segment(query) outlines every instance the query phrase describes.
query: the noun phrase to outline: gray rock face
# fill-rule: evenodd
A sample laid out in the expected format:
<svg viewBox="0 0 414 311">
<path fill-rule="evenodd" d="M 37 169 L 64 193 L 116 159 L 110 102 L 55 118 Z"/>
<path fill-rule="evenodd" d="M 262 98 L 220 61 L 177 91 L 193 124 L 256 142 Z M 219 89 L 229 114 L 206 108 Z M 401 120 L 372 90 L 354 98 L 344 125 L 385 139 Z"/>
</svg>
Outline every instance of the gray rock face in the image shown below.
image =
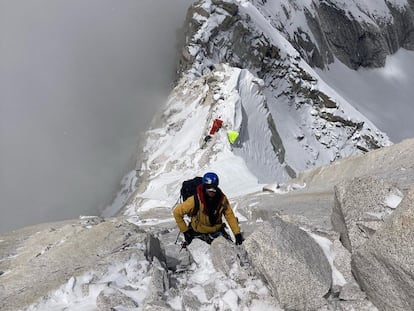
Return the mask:
<svg viewBox="0 0 414 311">
<path fill-rule="evenodd" d="M 153 262 L 152 260 L 153 267 L 151 281 L 149 285 L 149 293 L 146 298 L 146 305 L 159 305 L 165 307 L 166 304 L 160 305 L 163 300 L 165 294 L 169 289 L 169 284 L 167 272 L 165 265 L 161 263 L 157 257 L 154 257 Z"/>
<path fill-rule="evenodd" d="M 414 139 L 408 139 L 398 144 L 372 151 L 363 155 L 357 155 L 336 161 L 331 165 L 308 170 L 301 173 L 297 179 L 291 181 L 287 186 L 297 184 L 306 186 L 303 190 L 299 189 L 295 192 L 326 193 L 334 193 L 334 186 L 344 181 L 348 181 L 357 177 L 365 177 L 370 176 L 378 180 L 382 179 L 388 183 L 393 185 L 405 194 L 414 182 L 414 159 L 412 155 L 414 148 Z"/>
<path fill-rule="evenodd" d="M 317 244 L 311 237 L 294 225 L 284 222 L 280 218 L 275 218 L 272 224 L 266 222 L 256 231 L 247 238 L 244 244 L 247 252 L 252 264 L 261 275 L 265 278 L 282 307 L 291 310 L 316 310 L 325 304 L 323 297 L 328 293 L 332 282 L 332 272 L 331 267 L 323 252 Z"/>
<path fill-rule="evenodd" d="M 354 251 L 352 255 L 352 270 L 362 288 L 366 292 L 369 299 L 381 310 L 393 310 L 397 311 L 410 310 L 414 310 L 414 204 L 414 187 L 405 197 L 398 208 L 379 230 L 366 242 Z"/>
<path fill-rule="evenodd" d="M 327 64 L 333 59 L 332 55 L 336 56 L 342 62 L 352 69 L 357 69 L 360 67 L 382 67 L 385 63 L 386 56 L 394 53 L 400 46 L 400 42 L 393 32 L 391 39 L 385 29 L 381 29 L 375 24 L 361 23 L 349 16 L 347 13 L 331 4 L 325 3 L 321 3 L 317 11 L 318 19 L 313 19 L 312 23 L 317 24 L 317 28 L 323 35 L 318 37 L 319 41 L 315 45 L 315 50 L 319 46 L 328 47 L 328 57 L 323 55 L 323 50 L 319 54 L 323 61 L 315 62 L 310 61 L 313 66 L 317 65 L 322 68 L 321 63 Z M 392 24 L 388 28 L 394 28 Z M 309 58 L 306 54 L 305 59 Z"/>
<path fill-rule="evenodd" d="M 213 1 L 206 0 L 196 2 L 188 11 L 186 25 L 186 41 L 179 64 L 179 76 L 194 79 L 205 77 L 219 65 L 225 63 L 233 67 L 247 69 L 256 76 L 263 80 L 264 84 L 260 91 L 265 97 L 268 112 L 267 127 L 271 133 L 271 142 L 275 160 L 279 162 L 283 170 L 280 181 L 296 177 L 298 172 L 313 166 L 324 165 L 339 158 L 379 148 L 390 143 L 385 134 L 376 129 L 374 125 L 360 117 L 351 117 L 341 101 L 332 98 L 320 88 L 317 80 L 300 62 L 300 57 L 284 44 L 285 40 L 275 31 L 262 29 L 252 18 L 239 2 L 233 0 L 223 1 Z M 287 131 L 281 124 L 286 119 L 296 120 L 298 124 L 291 124 L 292 128 Z M 297 162 L 293 160 L 298 152 L 303 153 L 304 159 Z M 269 17 L 264 11 L 260 24 Z M 262 2 L 258 3 L 253 2 L 257 7 L 266 6 Z M 243 124 L 250 124 L 247 116 Z M 296 135 L 296 140 L 292 140 L 292 132 Z M 246 131 L 242 136 L 249 135 Z"/>
<path fill-rule="evenodd" d="M 110 219 L 112 220 L 94 222 L 94 226 L 89 222 L 85 225 L 84 219 L 80 222 L 72 221 L 34 226 L 11 232 L 0 236 L 0 271 L 4 272 L 0 277 L 0 309 L 5 311 L 12 310 L 17 310 L 34 303 L 71 279 L 75 285 L 77 276 L 92 270 L 97 274 L 104 274 L 108 266 L 116 262 L 123 263 L 133 258 L 137 260 L 152 260 L 154 254 L 149 251 L 145 251 L 148 239 L 147 234 L 139 229 L 134 225 L 121 219 Z M 122 302 L 132 306 L 134 304 L 115 290 L 110 293 L 104 292 L 98 296 L 99 309 L 105 310 L 113 306 L 112 302 L 116 304 Z"/>
<path fill-rule="evenodd" d="M 236 257 L 237 251 L 235 245 L 229 243 L 223 238 L 218 238 L 213 241 L 211 249 L 212 255 L 212 261 L 214 265 L 217 270 L 221 271 L 227 275 L 229 275 L 233 265 L 238 263 L 237 260 L 237 255 Z"/>
<path fill-rule="evenodd" d="M 274 197 L 274 201 L 291 201 L 293 211 L 295 207 L 293 198 L 301 193 L 309 199 L 309 208 L 314 209 L 310 194 L 317 193 L 331 194 L 336 202 L 332 202 L 333 210 L 332 217 L 333 227 L 341 236 L 341 240 L 348 250 L 342 250 L 338 241 L 334 240 L 335 257 L 334 265 L 342 274 L 348 283 L 337 289 L 340 300 L 329 303 L 338 310 L 373 310 L 377 308 L 381 310 L 411 310 L 412 288 L 413 259 L 412 230 L 412 187 L 414 183 L 414 159 L 412 155 L 414 148 L 414 140 L 410 139 L 395 145 L 370 152 L 366 154 L 336 161 L 333 165 L 306 171 L 298 178 L 283 186 L 287 189 L 296 185 L 306 185 L 306 187 L 299 187 L 293 192 Z M 364 299 L 354 281 L 353 275 L 357 278 L 358 286 L 363 289 L 369 300 Z M 349 255 L 352 259 L 352 276 L 350 266 Z M 392 197 L 391 202 L 386 199 Z"/>
<path fill-rule="evenodd" d="M 129 308 L 133 308 L 138 307 L 138 304 L 134 302 L 131 298 L 127 296 L 118 290 L 109 288 L 100 292 L 96 300 L 97 307 L 99 311 L 112 311 L 117 307 L 121 306 Z"/>
<path fill-rule="evenodd" d="M 392 212 L 392 209 L 386 205 L 386 201 L 387 197 L 394 196 L 402 199 L 403 195 L 397 188 L 381 179 L 375 179 L 371 177 L 357 178 L 352 180 L 343 182 L 335 186 L 335 202 L 332 217 L 332 222 L 334 227 L 340 234 L 341 240 L 344 246 L 351 252 L 356 249 L 367 241 L 383 223 L 385 218 Z"/>
<path fill-rule="evenodd" d="M 247 258 L 247 254 L 234 244 L 224 238 L 220 237 L 212 241 L 211 248 L 212 262 L 216 270 L 223 272 L 227 276 L 232 279 L 240 283 L 244 282 L 248 279 L 248 275 L 247 271 L 249 270 L 250 264 Z"/>
<path fill-rule="evenodd" d="M 369 12 L 361 5 L 356 4 L 351 11 L 346 11 L 339 1 L 331 0 L 329 1 L 314 1 L 305 7 L 296 5 L 290 3 L 281 5 L 288 14 L 286 24 L 280 23 L 277 17 L 269 16 L 268 18 L 280 27 L 278 28 L 299 52 L 304 59 L 312 66 L 322 68 L 333 61 L 335 57 L 352 69 L 357 69 L 361 67 L 382 67 L 385 63 L 386 56 L 394 53 L 400 48 L 414 50 L 414 4 L 410 1 L 403 7 L 399 7 L 389 1 L 377 0 L 381 7 L 389 12 L 383 15 Z M 292 18 L 298 14 L 303 14 L 312 33 L 309 34 L 299 27 L 290 30 Z M 255 1 L 255 5 L 262 10 L 268 10 L 266 2 Z"/>
</svg>

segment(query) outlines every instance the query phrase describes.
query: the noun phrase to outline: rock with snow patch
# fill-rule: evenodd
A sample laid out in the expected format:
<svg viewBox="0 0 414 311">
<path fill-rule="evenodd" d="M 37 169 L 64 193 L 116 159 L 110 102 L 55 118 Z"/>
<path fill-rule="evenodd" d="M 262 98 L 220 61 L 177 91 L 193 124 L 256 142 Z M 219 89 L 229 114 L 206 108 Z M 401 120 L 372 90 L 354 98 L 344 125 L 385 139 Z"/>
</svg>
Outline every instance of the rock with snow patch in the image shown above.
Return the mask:
<svg viewBox="0 0 414 311">
<path fill-rule="evenodd" d="M 190 290 L 187 290 L 182 293 L 182 301 L 183 309 L 188 310 L 200 310 L 201 306 L 202 308 L 202 303 L 196 295 Z"/>
<path fill-rule="evenodd" d="M 327 1 L 319 2 L 315 1 L 297 2 L 292 3 L 287 1 L 264 1 L 254 0 L 254 5 L 266 16 L 270 23 L 275 24 L 276 26 L 300 53 L 303 58 L 312 66 L 323 68 L 328 64 L 332 63 L 335 57 L 349 67 L 355 69 L 361 67 L 380 67 L 384 65 L 386 56 L 394 53 L 400 48 L 414 50 L 414 36 L 412 35 L 414 27 L 414 5 L 408 2 L 402 3 L 380 0 L 363 4 L 353 2 Z M 299 19 L 306 22 L 300 25 L 295 21 Z"/>
<path fill-rule="evenodd" d="M 96 304 L 99 311 L 111 311 L 117 309 L 115 308 L 121 306 L 125 308 L 134 308 L 139 307 L 137 303 L 129 297 L 120 291 L 112 288 L 108 288 L 101 291 L 98 296 L 96 300 Z"/>
<path fill-rule="evenodd" d="M 387 216 L 392 213 L 393 208 L 387 205 L 387 198 L 393 196 L 398 197 L 402 197 L 402 193 L 397 188 L 383 180 L 370 177 L 363 177 L 343 182 L 335 186 L 335 202 L 332 214 L 332 222 L 335 230 L 339 232 L 343 245 L 351 252 L 366 242 L 384 222 Z"/>
<path fill-rule="evenodd" d="M 386 310 L 405 311 L 414 309 L 414 224 L 414 187 L 405 197 L 391 217 L 387 219 L 382 227 L 366 242 L 355 250 L 352 255 L 352 270 L 362 288 L 366 293 L 369 299 L 377 306 L 379 310 Z"/>
<path fill-rule="evenodd" d="M 237 210 L 246 217 L 248 221 L 242 224 L 243 230 L 248 234 L 264 220 L 270 219 L 277 215 L 285 221 L 314 232 L 324 232 L 329 235 L 335 236 L 339 235 L 332 230 L 331 218 L 332 208 L 334 202 L 332 194 L 326 193 L 299 193 L 286 191 L 281 193 L 263 192 L 259 192 L 246 195 L 240 198 L 234 198 L 233 200 L 237 206 Z"/>
<path fill-rule="evenodd" d="M 282 308 L 297 310 L 316 310 L 326 304 L 323 297 L 329 292 L 332 282 L 332 269 L 327 259 L 319 245 L 305 232 L 294 225 L 287 223 L 276 217 L 272 219 L 272 223 L 265 222 L 254 232 L 247 238 L 243 245 L 244 245 L 252 264 L 255 268 L 265 279 L 269 284 L 272 289 L 273 293 L 280 303 Z"/>
<path fill-rule="evenodd" d="M 152 261 L 152 267 L 151 278 L 150 282 L 148 286 L 148 293 L 146 297 L 146 305 L 159 305 L 165 307 L 165 303 L 162 302 L 165 301 L 165 294 L 169 289 L 169 283 L 168 274 L 165 263 L 160 262 L 160 260 L 155 256 Z"/>
<path fill-rule="evenodd" d="M 347 283 L 343 286 L 339 295 L 339 299 L 343 301 L 361 301 L 366 299 L 366 294 L 362 291 L 361 290 L 359 285 L 355 282 L 350 282 L 352 283 Z"/>
<path fill-rule="evenodd" d="M 240 134 L 242 140 L 265 126 L 270 133 L 270 148 L 258 148 L 253 141 L 247 139 L 239 145 L 241 155 L 249 166 L 249 157 L 255 157 L 251 150 L 262 153 L 266 150 L 273 153 L 272 158 L 276 161 L 267 166 L 279 165 L 278 177 L 281 182 L 295 177 L 301 170 L 315 166 L 326 164 L 339 158 L 368 151 L 390 144 L 389 139 L 374 126 L 370 121 L 355 110 L 348 103 L 329 87 L 321 88 L 320 78 L 300 61 L 299 54 L 280 33 L 268 12 L 259 10 L 267 5 L 254 2 L 222 1 L 205 0 L 194 3 L 188 12 L 186 37 L 183 56 L 180 62 L 180 79 L 197 79 L 208 75 L 216 70 L 218 65 L 227 64 L 233 68 L 244 68 L 262 80 L 260 90 L 264 97 L 264 107 L 268 118 L 258 123 L 252 120 L 252 113 L 244 113 L 243 130 Z M 253 86 L 249 94 L 241 94 L 241 103 L 244 111 L 248 112 L 251 99 L 255 96 Z M 219 95 L 214 102 L 220 105 L 226 102 L 227 94 Z M 292 120 L 287 127 L 286 120 Z M 205 13 L 199 15 L 200 10 Z"/>
<path fill-rule="evenodd" d="M 297 178 L 288 182 L 284 187 L 291 188 L 297 185 L 304 185 L 303 187 L 294 189 L 296 193 L 304 192 L 311 193 L 324 193 L 329 194 L 334 192 L 334 186 L 342 182 L 345 182 L 358 177 L 365 177 L 370 176 L 378 180 L 382 179 L 400 189 L 404 195 L 414 182 L 414 157 L 412 156 L 414 148 L 414 139 L 407 139 L 399 143 L 374 150 L 362 155 L 357 155 L 337 160 L 331 164 L 303 171 Z"/>
<path fill-rule="evenodd" d="M 125 263 L 131 260 L 147 262 L 146 249 L 147 234 L 134 225 L 121 218 L 116 218 L 84 226 L 83 221 L 70 221 L 32 226 L 1 235 L 0 262 L 0 270 L 7 272 L 0 276 L 1 287 L 0 294 L 0 309 L 5 311 L 21 309 L 38 301 L 71 280 L 69 291 L 81 280 L 76 277 L 92 271 L 96 278 L 105 275 L 109 266 L 115 263 Z M 87 281 L 82 291 L 87 292 L 89 284 Z"/>
<path fill-rule="evenodd" d="M 212 242 L 211 247 L 211 251 L 212 261 L 214 266 L 217 270 L 222 272 L 229 277 L 237 282 L 241 282 L 247 279 L 247 275 L 242 266 L 247 264 L 247 259 L 241 250 L 234 243 L 229 241 L 222 237 L 219 237 Z"/>
<path fill-rule="evenodd" d="M 355 281 L 354 277 L 352 276 L 351 269 L 351 254 L 343 245 L 340 241 L 338 236 L 332 243 L 332 245 L 335 256 L 333 260 L 333 263 L 336 268 L 341 274 L 344 279 L 344 281 L 348 283 L 351 282 L 351 283 Z"/>
</svg>

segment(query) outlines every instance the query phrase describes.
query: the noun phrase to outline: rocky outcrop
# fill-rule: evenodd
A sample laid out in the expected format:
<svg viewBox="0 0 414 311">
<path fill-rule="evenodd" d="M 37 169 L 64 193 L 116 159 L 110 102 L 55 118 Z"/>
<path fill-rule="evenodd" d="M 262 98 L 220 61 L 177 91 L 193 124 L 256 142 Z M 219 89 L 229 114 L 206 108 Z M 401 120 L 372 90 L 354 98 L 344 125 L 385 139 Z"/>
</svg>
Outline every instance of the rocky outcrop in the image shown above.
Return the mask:
<svg viewBox="0 0 414 311">
<path fill-rule="evenodd" d="M 255 5 L 267 17 L 269 21 L 277 27 L 307 62 L 312 66 L 322 68 L 331 63 L 337 58 L 350 68 L 355 69 L 362 67 L 384 67 L 386 57 L 396 52 L 400 48 L 414 50 L 414 4 L 409 1 L 404 5 L 400 3 L 380 0 L 376 1 L 376 10 L 369 10 L 369 4 L 365 6 L 359 3 L 350 2 L 346 3 L 334 0 L 326 1 L 312 1 L 305 4 L 278 0 L 272 1 L 254 1 Z M 308 25 L 299 25 L 292 20 L 301 15 Z"/>
<path fill-rule="evenodd" d="M 381 310 L 392 310 L 401 311 L 414 309 L 414 224 L 414 188 L 412 188 L 405 197 L 395 212 L 387 219 L 382 227 L 378 229 L 372 237 L 362 245 L 355 250 L 352 255 L 352 270 L 359 283 L 371 301 Z"/>
<path fill-rule="evenodd" d="M 270 223 L 263 223 L 245 242 L 245 247 L 252 264 L 256 269 L 265 279 L 269 284 L 275 296 L 283 308 L 294 310 L 316 310 L 320 307 L 325 304 L 323 297 L 329 292 L 332 282 L 332 274 L 331 267 L 324 254 L 315 241 L 303 231 L 291 224 L 284 222 L 280 218 L 276 218 Z M 297 278 L 293 275 L 301 275 Z"/>
<path fill-rule="evenodd" d="M 109 310 L 118 305 L 135 307 L 139 304 L 130 296 L 125 295 L 125 289 L 131 289 L 130 284 L 113 283 L 97 286 L 94 281 L 103 278 L 108 274 L 108 270 L 114 269 L 112 277 L 118 273 L 122 274 L 134 284 L 134 270 L 147 269 L 140 264 L 148 263 L 148 268 L 153 259 L 162 254 L 159 242 L 132 224 L 122 219 L 109 219 L 105 221 L 96 217 L 81 218 L 81 220 L 39 225 L 18 230 L 0 236 L 1 243 L 0 254 L 0 309 L 5 311 L 19 310 L 33 304 L 42 309 L 42 303 L 55 291 L 64 284 L 69 284 L 61 289 L 68 297 L 77 295 L 84 297 L 96 295 L 96 304 L 99 310 Z M 149 276 L 152 270 L 148 269 Z M 166 260 L 161 256 L 160 260 Z"/>
<path fill-rule="evenodd" d="M 369 176 L 364 178 L 358 178 L 338 184 L 335 188 L 335 203 L 332 215 L 332 222 L 335 229 L 340 233 L 340 237 L 343 244 L 350 252 L 362 245 L 375 233 L 378 228 L 382 226 L 387 216 L 391 214 L 395 207 L 394 203 L 398 204 L 401 200 L 403 196 L 402 192 L 391 184 L 389 184 L 383 180 L 377 180 Z"/>
<path fill-rule="evenodd" d="M 414 140 L 410 139 L 398 144 L 361 155 L 340 160 L 331 165 L 303 172 L 299 178 L 272 190 L 281 194 L 268 194 L 275 201 L 273 210 L 269 202 L 261 195 L 261 207 L 252 207 L 249 214 L 253 224 L 259 219 L 269 219 L 276 212 L 285 220 L 298 225 L 330 239 L 335 253 L 333 264 L 344 278 L 332 286 L 328 305 L 335 310 L 389 310 L 412 310 L 413 252 L 412 203 L 414 179 L 414 161 L 412 155 L 414 148 Z M 315 218 L 324 218 L 331 214 L 332 222 L 331 226 L 316 222 Z M 256 195 L 242 199 L 246 206 L 258 199 Z M 331 196 L 333 200 L 321 201 L 323 196 Z M 239 203 L 242 209 L 246 209 L 244 203 Z M 331 299 L 338 296 L 339 300 Z"/>
<path fill-rule="evenodd" d="M 268 112 L 267 125 L 272 135 L 270 139 L 275 157 L 286 169 L 279 177 L 281 182 L 296 176 L 300 171 L 315 166 L 324 165 L 339 158 L 362 153 L 390 144 L 389 139 L 370 122 L 352 108 L 334 91 L 327 88 L 321 88 L 319 78 L 302 60 L 299 54 L 273 26 L 266 11 L 261 14 L 250 2 L 242 5 L 236 0 L 217 1 L 206 0 L 193 3 L 187 14 L 186 43 L 182 50 L 178 74 L 181 79 L 196 80 L 207 76 L 221 64 L 227 64 L 232 67 L 247 69 L 255 76 L 262 80 L 260 90 L 263 94 Z M 213 100 L 213 104 L 225 104 L 226 96 L 218 96 Z M 249 97 L 241 96 L 241 103 L 245 112 Z M 300 152 L 304 159 L 300 161 L 294 156 Z M 292 120 L 288 130 L 284 124 L 287 120 Z M 250 120 L 244 120 L 243 124 L 253 124 Z M 250 115 L 246 113 L 245 118 L 249 119 Z M 257 7 L 262 6 L 256 3 Z"/>
<path fill-rule="evenodd" d="M 317 168 L 304 171 L 295 179 L 283 186 L 283 188 L 296 188 L 295 192 L 334 193 L 334 186 L 346 181 L 359 177 L 365 177 L 369 176 L 378 180 L 382 179 L 388 183 L 393 185 L 405 194 L 414 182 L 414 166 L 412 154 L 414 149 L 414 139 L 407 139 L 398 144 L 369 152 L 363 155 L 357 155 L 335 161 L 332 165 L 324 166 Z M 272 190 L 268 186 L 267 189 Z M 300 187 L 294 186 L 299 185 Z"/>
</svg>

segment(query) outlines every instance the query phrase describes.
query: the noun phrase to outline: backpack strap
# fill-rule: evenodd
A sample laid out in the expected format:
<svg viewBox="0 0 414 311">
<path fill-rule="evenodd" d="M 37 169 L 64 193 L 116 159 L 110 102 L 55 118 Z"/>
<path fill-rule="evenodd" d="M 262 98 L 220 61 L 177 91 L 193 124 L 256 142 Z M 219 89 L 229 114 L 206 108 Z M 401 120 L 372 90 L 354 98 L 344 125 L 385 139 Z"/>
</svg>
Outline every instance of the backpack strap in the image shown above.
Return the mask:
<svg viewBox="0 0 414 311">
<path fill-rule="evenodd" d="M 199 210 L 200 204 L 197 193 L 195 194 L 194 195 L 194 212 L 193 210 L 192 216 L 196 216 L 197 215 Z"/>
</svg>

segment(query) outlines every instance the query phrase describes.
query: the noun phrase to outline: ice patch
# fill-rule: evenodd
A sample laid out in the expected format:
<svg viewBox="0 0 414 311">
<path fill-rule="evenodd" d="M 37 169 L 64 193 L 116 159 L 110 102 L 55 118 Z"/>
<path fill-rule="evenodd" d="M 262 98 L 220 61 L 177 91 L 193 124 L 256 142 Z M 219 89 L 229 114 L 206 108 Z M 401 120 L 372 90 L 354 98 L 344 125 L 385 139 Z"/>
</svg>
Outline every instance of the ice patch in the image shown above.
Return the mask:
<svg viewBox="0 0 414 311">
<path fill-rule="evenodd" d="M 403 198 L 403 194 L 399 191 L 398 192 L 400 193 L 396 194 L 391 194 L 385 198 L 385 202 L 384 200 L 385 205 L 389 207 L 390 208 L 395 209 L 399 205 Z"/>
</svg>

